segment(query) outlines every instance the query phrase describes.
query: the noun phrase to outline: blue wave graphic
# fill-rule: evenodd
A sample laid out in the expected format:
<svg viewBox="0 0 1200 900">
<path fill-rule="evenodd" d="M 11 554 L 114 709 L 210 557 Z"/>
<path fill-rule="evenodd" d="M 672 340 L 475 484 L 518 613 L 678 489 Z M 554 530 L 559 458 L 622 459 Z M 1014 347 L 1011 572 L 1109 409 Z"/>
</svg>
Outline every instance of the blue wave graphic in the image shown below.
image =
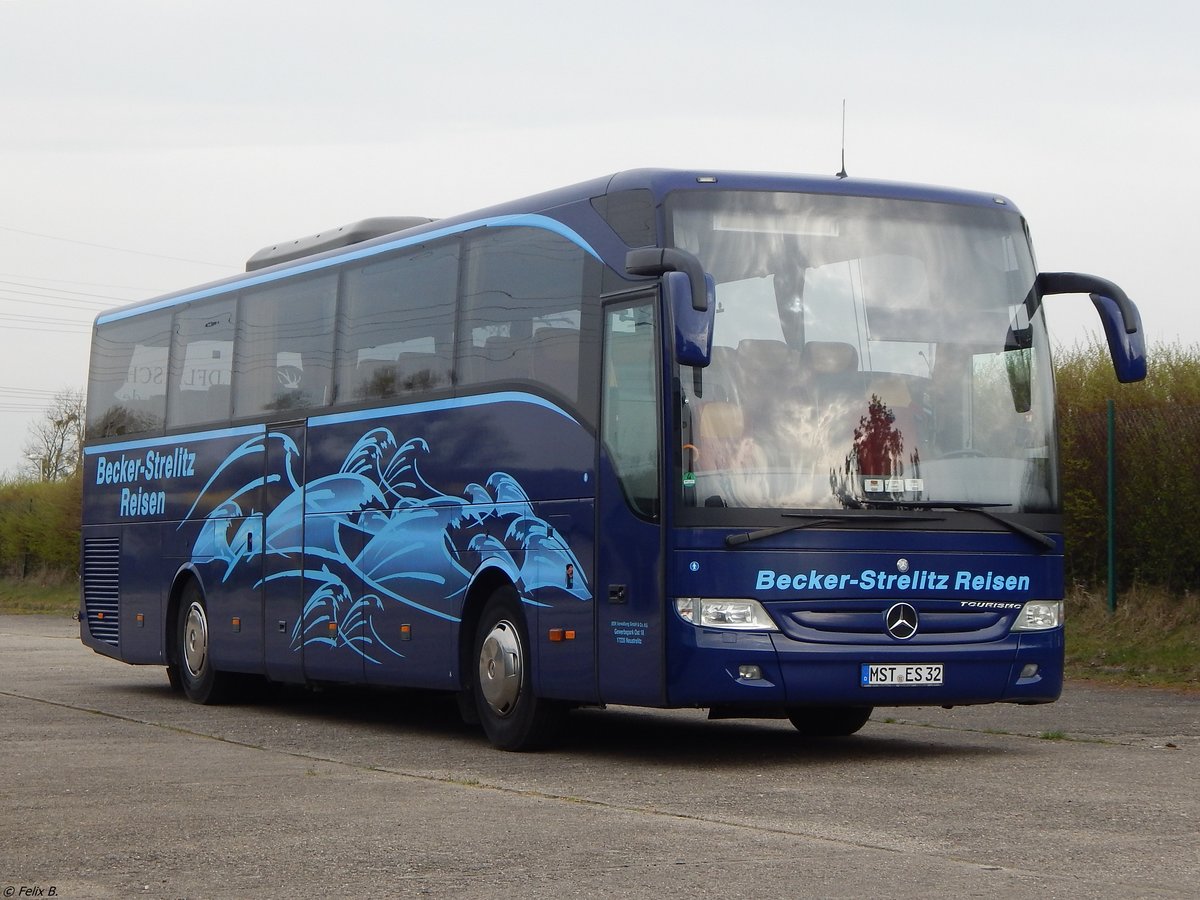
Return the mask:
<svg viewBox="0 0 1200 900">
<path fill-rule="evenodd" d="M 459 622 L 462 604 L 474 574 L 487 567 L 499 567 L 511 577 L 524 603 L 545 606 L 534 593 L 552 587 L 551 596 L 565 595 L 587 603 L 592 597 L 581 564 L 560 534 L 536 513 L 526 491 L 513 476 L 495 471 L 481 484 L 468 484 L 462 496 L 447 495 L 430 485 L 420 473 L 420 462 L 431 454 L 424 438 L 412 438 L 401 445 L 388 428 L 367 430 L 348 453 L 338 471 L 301 485 L 295 476 L 301 454 L 288 436 L 274 432 L 245 441 L 222 462 L 193 505 L 189 520 L 225 471 L 249 458 L 266 459 L 267 442 L 278 441 L 283 470 L 251 481 L 215 501 L 192 548 L 193 562 L 218 563 L 226 581 L 243 566 L 262 566 L 261 553 L 295 562 L 255 585 L 300 578 L 306 590 L 302 614 L 292 633 L 292 650 L 318 645 L 353 653 L 374 664 L 404 655 L 375 629 L 375 620 L 394 605 L 451 622 Z M 254 510 L 243 509 L 244 500 L 266 484 L 285 486 L 287 494 L 264 519 L 262 540 L 255 542 Z"/>
</svg>

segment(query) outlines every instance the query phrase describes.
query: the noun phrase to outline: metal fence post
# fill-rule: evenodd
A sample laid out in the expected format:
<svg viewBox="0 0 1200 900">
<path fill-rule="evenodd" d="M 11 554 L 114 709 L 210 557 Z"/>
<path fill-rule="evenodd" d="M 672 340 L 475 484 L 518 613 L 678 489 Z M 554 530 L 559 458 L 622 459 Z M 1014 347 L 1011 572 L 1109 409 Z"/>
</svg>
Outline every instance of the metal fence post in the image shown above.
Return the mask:
<svg viewBox="0 0 1200 900">
<path fill-rule="evenodd" d="M 1115 612 L 1117 604 L 1116 591 L 1116 497 L 1115 402 L 1110 398 L 1107 402 L 1107 561 L 1108 607 L 1110 614 Z"/>
</svg>

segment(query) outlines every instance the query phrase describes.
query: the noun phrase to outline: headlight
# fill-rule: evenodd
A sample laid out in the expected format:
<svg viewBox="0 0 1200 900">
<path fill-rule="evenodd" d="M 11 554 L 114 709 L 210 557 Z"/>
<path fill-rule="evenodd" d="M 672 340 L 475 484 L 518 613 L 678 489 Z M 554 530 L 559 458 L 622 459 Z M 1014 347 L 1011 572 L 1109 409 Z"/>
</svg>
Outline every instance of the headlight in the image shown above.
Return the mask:
<svg viewBox="0 0 1200 900">
<path fill-rule="evenodd" d="M 1013 625 L 1011 630 L 1016 632 L 1039 631 L 1052 629 L 1061 626 L 1064 620 L 1064 608 L 1063 601 L 1029 601 L 1024 604 Z"/>
<path fill-rule="evenodd" d="M 686 621 L 703 627 L 744 630 L 773 631 L 779 630 L 759 602 L 751 599 L 724 599 L 678 598 L 675 602 L 677 613 Z"/>
</svg>

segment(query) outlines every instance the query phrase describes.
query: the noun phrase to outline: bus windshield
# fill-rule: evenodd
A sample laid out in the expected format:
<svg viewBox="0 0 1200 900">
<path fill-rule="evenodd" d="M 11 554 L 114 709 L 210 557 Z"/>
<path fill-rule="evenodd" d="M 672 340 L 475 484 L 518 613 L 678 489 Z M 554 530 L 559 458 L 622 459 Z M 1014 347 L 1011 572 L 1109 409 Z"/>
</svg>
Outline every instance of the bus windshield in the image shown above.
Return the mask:
<svg viewBox="0 0 1200 900">
<path fill-rule="evenodd" d="M 903 504 L 989 504 L 1015 512 L 1057 511 L 1053 385 L 1044 318 L 1033 289 L 1036 273 L 1022 219 L 1010 209 L 863 197 L 717 190 L 675 192 L 668 199 L 669 232 L 675 246 L 695 254 L 718 284 L 711 365 L 702 369 L 681 366 L 678 419 L 683 505 L 704 508 L 851 508 Z"/>
</svg>

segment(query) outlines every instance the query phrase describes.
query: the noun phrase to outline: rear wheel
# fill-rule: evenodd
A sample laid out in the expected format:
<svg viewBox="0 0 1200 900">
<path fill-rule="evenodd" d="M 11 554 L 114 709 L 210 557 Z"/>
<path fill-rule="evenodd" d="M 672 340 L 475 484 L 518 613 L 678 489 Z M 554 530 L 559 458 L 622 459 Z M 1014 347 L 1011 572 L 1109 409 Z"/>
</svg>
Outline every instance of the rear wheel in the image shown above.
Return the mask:
<svg viewBox="0 0 1200 900">
<path fill-rule="evenodd" d="M 807 708 L 794 708 L 788 711 L 788 718 L 796 729 L 803 735 L 809 737 L 828 737 L 849 736 L 859 731 L 869 719 L 873 711 L 873 707 L 809 707 Z"/>
<path fill-rule="evenodd" d="M 564 712 L 563 705 L 536 697 L 533 689 L 528 637 L 518 597 L 513 587 L 497 589 L 489 600 L 480 619 L 475 636 L 474 699 L 480 722 L 493 745 L 504 750 L 533 750 L 544 746 L 557 730 Z"/>
<path fill-rule="evenodd" d="M 221 702 L 227 697 L 232 680 L 231 674 L 217 671 L 213 666 L 210 655 L 209 626 L 205 601 L 199 586 L 193 581 L 185 587 L 180 602 L 180 611 L 177 623 L 177 637 L 174 667 L 177 672 L 181 687 L 185 695 L 195 703 L 210 704 Z"/>
</svg>

